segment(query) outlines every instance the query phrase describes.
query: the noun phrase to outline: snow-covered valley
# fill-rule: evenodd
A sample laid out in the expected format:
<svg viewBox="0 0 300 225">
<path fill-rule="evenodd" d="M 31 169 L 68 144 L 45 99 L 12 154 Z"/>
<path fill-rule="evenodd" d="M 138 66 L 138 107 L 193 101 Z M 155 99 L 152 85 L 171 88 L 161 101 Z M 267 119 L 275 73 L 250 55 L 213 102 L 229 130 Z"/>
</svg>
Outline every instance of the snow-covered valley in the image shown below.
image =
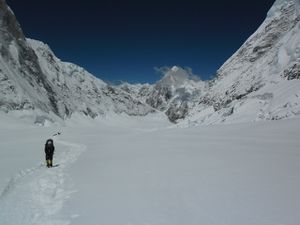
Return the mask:
<svg viewBox="0 0 300 225">
<path fill-rule="evenodd" d="M 217 72 L 213 80 L 203 81 L 189 69 L 173 66 L 165 68 L 162 79 L 153 84 L 132 84 L 110 85 L 75 64 L 64 62 L 57 58 L 48 45 L 25 37 L 16 17 L 4 0 L 0 1 L 0 225 L 222 225 L 298 225 L 300 220 L 300 147 L 299 133 L 300 116 L 300 0 L 276 0 L 262 25 Z M 55 151 L 53 168 L 46 168 L 44 160 L 44 144 L 49 137 L 54 139 Z"/>
<path fill-rule="evenodd" d="M 52 225 L 81 224 L 98 225 L 142 225 L 166 225 L 199 224 L 218 225 L 222 224 L 269 225 L 298 225 L 299 221 L 300 197 L 298 193 L 300 188 L 300 149 L 299 132 L 300 120 L 296 119 L 268 122 L 246 123 L 227 125 L 204 126 L 189 128 L 179 128 L 169 123 L 160 113 L 145 117 L 130 117 L 126 115 L 97 120 L 75 117 L 62 126 L 56 125 L 41 127 L 13 119 L 5 115 L 1 115 L 0 137 L 1 141 L 0 161 L 0 224 L 10 225 L 21 224 L 28 225 L 41 224 Z M 43 148 L 46 139 L 59 131 L 63 134 L 54 139 L 56 148 L 54 164 L 59 166 L 49 169 L 45 167 Z"/>
</svg>

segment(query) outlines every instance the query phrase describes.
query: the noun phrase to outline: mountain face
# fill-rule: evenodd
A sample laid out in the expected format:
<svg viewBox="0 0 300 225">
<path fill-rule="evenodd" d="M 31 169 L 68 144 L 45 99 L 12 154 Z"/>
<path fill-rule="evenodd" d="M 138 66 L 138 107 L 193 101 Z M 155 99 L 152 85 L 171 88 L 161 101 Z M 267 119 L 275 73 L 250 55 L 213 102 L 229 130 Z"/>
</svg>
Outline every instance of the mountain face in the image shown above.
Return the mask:
<svg viewBox="0 0 300 225">
<path fill-rule="evenodd" d="M 135 85 L 123 84 L 120 86 L 123 90 L 127 92 L 156 109 L 165 113 L 168 117 L 171 122 L 175 122 L 180 119 L 184 119 L 189 113 L 189 108 L 193 107 L 193 102 L 196 102 L 203 93 L 207 88 L 208 84 L 192 74 L 188 69 L 184 69 L 178 66 L 174 66 L 171 68 L 164 68 L 163 72 L 164 74 L 163 78 L 153 85 Z"/>
<path fill-rule="evenodd" d="M 144 115 L 156 111 L 164 112 L 172 122 L 186 124 L 209 124 L 281 119 L 294 117 L 300 115 L 300 0 L 277 0 L 269 11 L 265 20 L 255 33 L 250 37 L 232 57 L 227 60 L 217 72 L 216 78 L 210 81 L 203 81 L 193 75 L 191 71 L 177 66 L 163 69 L 163 78 L 153 85 L 147 84 L 141 84 L 135 85 L 126 83 L 118 86 L 111 86 L 96 78 L 80 67 L 71 63 L 62 62 L 57 58 L 48 46 L 41 42 L 25 38 L 21 28 L 13 13 L 6 4 L 4 0 L 0 0 L 0 110 L 5 112 L 20 110 L 25 110 L 36 113 L 36 122 L 42 122 L 46 119 L 65 118 L 76 112 L 83 113 L 92 117 L 113 113 L 125 113 L 129 115 Z"/>
<path fill-rule="evenodd" d="M 243 45 L 217 72 L 218 76 L 213 85 L 209 91 L 208 98 L 213 101 L 215 110 L 220 114 L 225 113 L 228 108 L 229 115 L 222 119 L 231 120 L 235 120 L 247 114 L 248 119 L 254 120 L 265 119 L 278 119 L 298 115 L 300 111 L 299 104 L 300 85 L 299 81 L 300 55 L 300 0 L 277 0 L 268 13 L 267 17 L 263 23 L 259 28 Z M 226 118 L 231 115 L 233 118 Z"/>
<path fill-rule="evenodd" d="M 35 122 L 43 122 L 46 118 L 51 120 L 54 117 L 64 118 L 69 116 L 75 112 L 83 113 L 92 117 L 105 114 L 109 112 L 121 113 L 125 113 L 129 115 L 145 115 L 153 111 L 150 107 L 133 98 L 127 93 L 116 87 L 109 86 L 101 80 L 96 78 L 80 67 L 71 63 L 66 63 L 59 60 L 53 53 L 48 46 L 41 42 L 25 38 L 21 28 L 13 13 L 7 5 L 4 0 L 0 0 L 0 110 L 6 112 L 14 110 L 27 110 L 39 112 Z"/>
<path fill-rule="evenodd" d="M 300 116 L 300 0 L 277 0 L 269 11 L 266 19 L 256 32 L 250 37 L 232 57 L 228 59 L 218 71 L 215 79 L 206 82 L 193 79 L 186 70 L 178 67 L 168 68 L 162 80 L 150 87 L 141 87 L 149 91 L 144 91 L 141 100 L 159 110 L 164 111 L 172 122 L 211 124 L 225 122 L 236 122 L 266 120 L 273 120 Z"/>
</svg>

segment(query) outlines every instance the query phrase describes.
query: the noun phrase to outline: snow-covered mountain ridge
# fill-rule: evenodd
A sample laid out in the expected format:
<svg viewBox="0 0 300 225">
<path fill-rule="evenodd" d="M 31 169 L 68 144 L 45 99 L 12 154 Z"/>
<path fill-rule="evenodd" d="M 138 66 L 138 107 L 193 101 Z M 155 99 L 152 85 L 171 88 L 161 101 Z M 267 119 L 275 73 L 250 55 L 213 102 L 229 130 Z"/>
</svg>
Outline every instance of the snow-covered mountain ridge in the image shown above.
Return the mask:
<svg viewBox="0 0 300 225">
<path fill-rule="evenodd" d="M 129 115 L 145 115 L 154 110 L 147 105 L 133 98 L 127 93 L 118 88 L 110 86 L 101 80 L 95 77 L 82 68 L 71 63 L 67 63 L 63 62 L 57 58 L 48 46 L 41 42 L 29 39 L 26 39 L 18 22 L 13 13 L 4 0 L 0 0 L 0 88 L 0 110 L 6 112 L 16 110 L 27 110 L 36 115 L 35 122 L 42 122 L 46 119 L 55 120 L 62 118 L 68 117 L 75 112 L 83 113 L 92 117 L 112 112 L 117 113 L 125 113 Z"/>
<path fill-rule="evenodd" d="M 210 123 L 225 121 L 231 122 L 236 121 L 241 121 L 289 118 L 300 114 L 300 42 L 300 0 L 277 0 L 269 12 L 267 17 L 263 23 L 258 29 L 241 47 L 217 72 L 217 76 L 207 94 L 197 107 L 193 108 L 193 112 L 190 115 L 191 119 L 197 121 L 206 121 Z M 201 112 L 212 110 L 205 106 L 207 99 L 213 103 L 207 104 L 213 106 L 214 110 L 207 114 Z"/>
</svg>

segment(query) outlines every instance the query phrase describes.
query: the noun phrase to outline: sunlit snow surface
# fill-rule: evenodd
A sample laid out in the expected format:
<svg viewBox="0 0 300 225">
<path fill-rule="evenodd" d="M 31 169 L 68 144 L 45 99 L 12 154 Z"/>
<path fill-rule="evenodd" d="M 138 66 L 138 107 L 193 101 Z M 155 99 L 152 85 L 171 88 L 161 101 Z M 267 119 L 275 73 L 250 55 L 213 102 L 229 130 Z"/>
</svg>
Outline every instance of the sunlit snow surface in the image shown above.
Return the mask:
<svg viewBox="0 0 300 225">
<path fill-rule="evenodd" d="M 0 119 L 0 138 L 1 142 L 0 159 L 0 225 L 84 225 L 244 225 L 298 225 L 300 220 L 299 210 L 300 206 L 300 144 L 299 135 L 300 119 L 294 119 L 278 121 L 180 128 L 168 123 L 160 114 L 152 115 L 145 118 L 122 116 L 112 116 L 102 119 L 93 120 L 74 115 L 64 126 L 50 124 L 42 127 L 1 114 Z M 54 139 L 56 150 L 54 162 L 57 167 L 49 169 L 44 166 L 43 146 L 47 138 L 59 131 L 63 134 Z"/>
</svg>

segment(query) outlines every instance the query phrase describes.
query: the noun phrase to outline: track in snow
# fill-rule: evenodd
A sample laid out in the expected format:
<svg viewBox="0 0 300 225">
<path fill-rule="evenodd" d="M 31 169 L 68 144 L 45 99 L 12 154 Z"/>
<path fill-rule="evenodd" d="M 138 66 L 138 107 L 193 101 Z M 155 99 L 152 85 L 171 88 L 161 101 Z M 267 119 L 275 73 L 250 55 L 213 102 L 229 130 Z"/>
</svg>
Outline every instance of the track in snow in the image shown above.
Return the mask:
<svg viewBox="0 0 300 225">
<path fill-rule="evenodd" d="M 70 218 L 77 215 L 70 215 L 70 217 L 65 217 L 59 216 L 59 212 L 62 208 L 65 201 L 75 191 L 71 188 L 70 179 L 66 171 L 66 168 L 76 161 L 81 153 L 86 147 L 82 145 L 79 145 L 59 140 L 55 140 L 56 144 L 64 147 L 61 152 L 56 151 L 54 162 L 57 166 L 50 169 L 46 168 L 43 164 L 20 172 L 10 180 L 0 195 L 0 218 L 1 224 L 10 225 L 66 225 L 70 223 Z"/>
</svg>

